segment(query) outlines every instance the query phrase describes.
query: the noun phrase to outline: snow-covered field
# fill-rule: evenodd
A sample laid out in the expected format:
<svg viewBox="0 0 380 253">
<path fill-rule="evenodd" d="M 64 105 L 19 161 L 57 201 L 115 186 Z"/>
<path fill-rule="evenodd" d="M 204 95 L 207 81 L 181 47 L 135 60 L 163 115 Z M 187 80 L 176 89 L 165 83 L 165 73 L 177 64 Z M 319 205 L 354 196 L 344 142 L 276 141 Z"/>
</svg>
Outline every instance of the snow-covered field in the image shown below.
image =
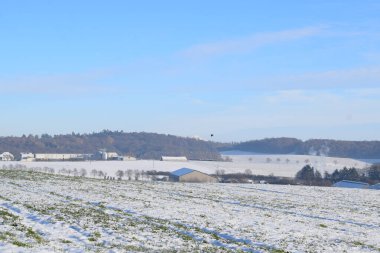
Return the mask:
<svg viewBox="0 0 380 253">
<path fill-rule="evenodd" d="M 193 184 L 103 180 L 99 179 L 68 177 L 51 174 L 11 170 L 0 170 L 0 252 L 227 252 L 231 251 L 256 252 L 380 252 L 380 212 L 379 191 L 369 190 L 292 186 L 225 184 Z"/>
<path fill-rule="evenodd" d="M 48 167 L 53 168 L 57 171 L 63 168 L 72 170 L 76 168 L 78 170 L 84 168 L 89 172 L 92 170 L 101 170 L 113 177 L 117 170 L 142 170 L 173 171 L 183 167 L 187 167 L 210 174 L 214 174 L 218 170 L 224 169 L 226 173 L 232 173 L 243 172 L 247 169 L 251 170 L 253 174 L 260 175 L 268 175 L 272 173 L 276 176 L 293 177 L 304 165 L 309 164 L 323 173 L 325 171 L 332 172 L 336 169 L 341 169 L 344 167 L 353 167 L 361 169 L 366 167 L 370 164 L 360 161 L 347 158 L 324 157 L 318 156 L 294 155 L 230 155 L 232 162 L 195 161 L 181 162 L 159 161 L 148 160 L 126 161 L 103 161 L 69 162 L 0 162 L 0 166 L 12 164 L 14 165 L 19 164 L 29 167 Z"/>
</svg>

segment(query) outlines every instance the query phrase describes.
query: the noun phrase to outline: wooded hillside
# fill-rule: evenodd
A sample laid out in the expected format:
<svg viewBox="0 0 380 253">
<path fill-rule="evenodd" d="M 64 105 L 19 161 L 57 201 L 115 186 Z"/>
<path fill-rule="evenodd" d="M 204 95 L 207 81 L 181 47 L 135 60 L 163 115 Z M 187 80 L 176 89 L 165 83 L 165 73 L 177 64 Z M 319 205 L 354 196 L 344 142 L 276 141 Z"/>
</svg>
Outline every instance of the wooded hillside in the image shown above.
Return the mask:
<svg viewBox="0 0 380 253">
<path fill-rule="evenodd" d="M 33 136 L 33 135 L 18 137 L 0 137 L 0 152 L 9 151 L 19 158 L 20 152 L 45 153 L 94 153 L 104 148 L 108 151 L 113 151 L 117 152 L 121 155 L 131 155 L 141 159 L 158 159 L 162 156 L 186 156 L 190 159 L 203 160 L 220 160 L 221 158 L 217 150 L 212 143 L 191 138 L 178 137 L 173 135 L 169 135 L 150 133 L 126 133 L 118 131 L 108 131 L 106 130 L 99 133 L 85 134 L 74 134 L 58 135 L 52 136 L 45 134 L 41 136 Z"/>
<path fill-rule="evenodd" d="M 219 146 L 219 150 L 237 150 L 251 152 L 277 154 L 287 154 L 312 155 L 318 155 L 353 158 L 368 159 L 380 159 L 380 141 L 345 141 L 321 139 L 313 139 L 305 141 L 293 138 L 267 138 L 269 139 L 256 140 L 228 145 L 223 146 Z"/>
</svg>

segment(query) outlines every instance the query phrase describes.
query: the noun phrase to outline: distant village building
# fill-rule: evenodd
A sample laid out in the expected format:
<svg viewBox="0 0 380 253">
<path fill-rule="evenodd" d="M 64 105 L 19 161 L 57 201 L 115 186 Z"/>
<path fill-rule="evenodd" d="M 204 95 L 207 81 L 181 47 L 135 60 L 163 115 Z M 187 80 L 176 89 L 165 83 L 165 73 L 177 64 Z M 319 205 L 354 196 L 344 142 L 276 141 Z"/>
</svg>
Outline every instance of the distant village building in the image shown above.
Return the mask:
<svg viewBox="0 0 380 253">
<path fill-rule="evenodd" d="M 41 153 L 37 153 L 34 155 L 35 161 L 68 161 L 85 160 L 89 157 L 91 156 L 87 154 L 61 154 L 57 153 L 55 154 Z"/>
<path fill-rule="evenodd" d="M 160 160 L 162 161 L 166 161 L 181 162 L 187 162 L 188 160 L 186 156 L 162 156 Z"/>
<path fill-rule="evenodd" d="M 170 177 L 169 175 L 170 181 L 177 182 L 188 182 L 207 183 L 215 183 L 219 181 L 215 178 L 199 171 L 187 168 L 182 168 L 175 171 L 171 172 Z"/>
<path fill-rule="evenodd" d="M 104 149 L 100 149 L 97 154 L 98 155 L 95 155 L 94 159 L 99 160 L 122 160 L 120 156 L 115 152 L 108 152 Z"/>
<path fill-rule="evenodd" d="M 12 155 L 10 152 L 5 152 L 1 154 L 0 155 L 0 161 L 13 161 L 14 159 L 13 153 Z"/>
<path fill-rule="evenodd" d="M 342 180 L 332 185 L 335 187 L 351 188 L 368 189 L 370 184 L 361 182 L 354 181 Z"/>
<path fill-rule="evenodd" d="M 137 160 L 136 157 L 130 156 L 120 156 L 120 158 L 119 156 L 120 160 L 125 161 L 136 161 Z"/>
<path fill-rule="evenodd" d="M 169 181 L 169 176 L 161 175 L 154 175 L 153 177 L 152 175 L 152 180 L 155 181 L 162 181 L 164 182 Z"/>
<path fill-rule="evenodd" d="M 35 159 L 35 155 L 32 153 L 22 153 L 20 154 L 21 156 L 21 161 L 28 161 L 26 162 L 34 161 Z"/>
<path fill-rule="evenodd" d="M 376 183 L 378 184 L 373 185 L 370 187 L 371 189 L 380 190 L 380 183 Z"/>
<path fill-rule="evenodd" d="M 119 158 L 119 157 L 118 153 L 114 152 L 107 152 L 107 160 L 118 160 Z"/>
</svg>

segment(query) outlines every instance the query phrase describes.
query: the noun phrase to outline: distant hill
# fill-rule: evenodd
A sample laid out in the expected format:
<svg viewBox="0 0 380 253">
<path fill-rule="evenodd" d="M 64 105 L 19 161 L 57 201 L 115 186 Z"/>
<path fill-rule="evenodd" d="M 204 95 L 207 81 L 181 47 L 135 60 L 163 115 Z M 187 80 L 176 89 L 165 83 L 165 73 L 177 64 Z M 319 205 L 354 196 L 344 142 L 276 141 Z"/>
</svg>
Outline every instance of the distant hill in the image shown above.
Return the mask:
<svg viewBox="0 0 380 253">
<path fill-rule="evenodd" d="M 321 139 L 313 139 L 305 141 L 293 138 L 269 138 L 267 139 L 257 140 L 225 145 L 218 145 L 219 151 L 236 150 L 250 152 L 274 154 L 288 154 L 311 155 L 318 155 L 350 158 L 363 159 L 380 159 L 380 141 L 345 141 Z"/>
<path fill-rule="evenodd" d="M 345 141 L 321 139 L 313 139 L 305 141 L 294 138 L 270 138 L 230 144 L 224 143 L 217 143 L 195 139 L 162 134 L 139 132 L 141 133 L 127 133 L 120 131 L 111 131 L 105 130 L 99 133 L 83 134 L 74 134 L 56 135 L 52 136 L 45 134 L 40 136 L 0 137 L 0 153 L 7 151 L 11 152 L 18 158 L 21 152 L 44 153 L 94 153 L 101 149 L 105 148 L 109 151 L 114 151 L 122 155 L 131 155 L 141 159 L 158 159 L 162 156 L 186 156 L 190 159 L 197 160 L 221 160 L 220 151 L 238 150 L 248 152 L 272 154 L 284 154 L 317 155 L 331 156 L 361 159 L 380 159 L 380 141 Z"/>
<path fill-rule="evenodd" d="M 18 137 L 0 137 L 0 152 L 8 151 L 19 157 L 21 152 L 44 153 L 94 153 L 104 148 L 108 151 L 113 151 L 117 152 L 121 155 L 131 155 L 141 159 L 158 159 L 162 156 L 186 156 L 190 159 L 201 160 L 220 160 L 221 156 L 213 143 L 191 138 L 178 137 L 173 135 L 169 135 L 150 133 L 126 133 L 118 131 L 110 131 L 106 130 L 98 133 L 86 134 L 78 134 L 56 135 L 52 136 L 45 134 L 38 136 L 33 135 Z"/>
</svg>

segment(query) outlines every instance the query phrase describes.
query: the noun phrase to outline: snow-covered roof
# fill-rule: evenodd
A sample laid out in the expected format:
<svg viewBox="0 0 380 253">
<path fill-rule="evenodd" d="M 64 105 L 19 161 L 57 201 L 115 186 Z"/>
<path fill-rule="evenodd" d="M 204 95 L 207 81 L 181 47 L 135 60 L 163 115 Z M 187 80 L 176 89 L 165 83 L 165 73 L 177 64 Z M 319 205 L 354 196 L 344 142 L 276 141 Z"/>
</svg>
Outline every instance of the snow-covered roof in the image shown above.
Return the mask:
<svg viewBox="0 0 380 253">
<path fill-rule="evenodd" d="M 161 159 L 161 161 L 187 161 L 187 157 L 185 156 L 162 156 Z"/>
<path fill-rule="evenodd" d="M 0 153 L 0 157 L 3 158 L 12 158 L 13 159 L 14 158 L 13 154 L 12 154 L 9 152 L 5 152 L 1 154 Z"/>
<path fill-rule="evenodd" d="M 361 182 L 355 181 L 345 180 L 343 180 L 336 183 L 342 183 L 357 184 L 364 185 L 368 185 L 368 183 Z"/>
<path fill-rule="evenodd" d="M 190 173 L 194 171 L 195 171 L 195 170 L 187 168 L 182 168 L 177 170 L 176 170 L 172 172 L 171 173 L 171 174 L 179 177 Z"/>
<path fill-rule="evenodd" d="M 369 188 L 369 184 L 367 183 L 359 182 L 355 181 L 343 180 L 339 182 L 338 182 L 333 185 L 335 187 L 352 188 L 366 189 Z"/>
</svg>

